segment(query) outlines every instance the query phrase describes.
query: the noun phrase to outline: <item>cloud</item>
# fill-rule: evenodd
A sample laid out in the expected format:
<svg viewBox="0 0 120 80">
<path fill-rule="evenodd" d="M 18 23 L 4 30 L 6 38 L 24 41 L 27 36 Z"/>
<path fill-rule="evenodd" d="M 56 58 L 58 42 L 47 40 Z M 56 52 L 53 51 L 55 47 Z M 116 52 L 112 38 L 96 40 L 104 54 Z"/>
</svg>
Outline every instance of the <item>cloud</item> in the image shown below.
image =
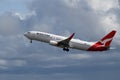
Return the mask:
<svg viewBox="0 0 120 80">
<path fill-rule="evenodd" d="M 89 0 L 88 1 L 89 3 L 91 7 L 95 10 L 101 12 L 99 11 L 104 11 L 105 12 L 113 8 L 118 8 L 119 7 L 118 3 L 119 5 L 118 0 L 110 0 L 112 1 L 106 0 L 92 0 L 89 2 Z"/>
<path fill-rule="evenodd" d="M 17 31 L 19 27 L 20 23 L 19 18 L 15 17 L 10 13 L 7 13 L 1 16 L 0 17 L 0 27 L 1 25 L 0 29 L 0 33 L 3 34 L 10 34 Z"/>
<path fill-rule="evenodd" d="M 41 28 L 41 31 L 51 32 L 58 31 L 54 33 L 58 33 L 59 34 L 65 32 L 65 31 L 69 31 L 71 33 L 75 31 L 78 35 L 80 38 L 85 39 L 90 40 L 90 38 L 88 39 L 87 35 L 88 36 L 91 36 L 91 39 L 96 39 L 93 37 L 97 35 L 99 35 L 100 36 L 107 33 L 113 29 L 116 29 L 116 31 L 119 27 L 118 23 L 116 23 L 116 17 L 117 19 L 116 13 L 108 12 L 111 10 L 113 10 L 117 8 L 118 4 L 116 0 L 109 1 L 107 0 L 103 1 L 95 0 L 97 1 L 92 0 L 91 2 L 87 0 L 83 1 L 84 0 L 67 0 L 55 1 L 53 0 L 48 2 L 47 0 L 44 1 L 40 0 L 41 1 L 36 0 L 34 2 L 33 0 L 31 7 L 30 5 L 30 10 L 35 11 L 37 15 L 37 17 L 35 17 L 37 20 L 33 26 L 34 31 L 35 30 L 40 30 Z M 101 7 L 100 5 L 96 5 L 99 4 L 99 3 L 104 5 Z M 105 11 L 103 10 L 106 8 L 107 8 Z M 94 34 L 89 34 L 93 32 Z M 81 35 L 81 34 L 85 36 L 84 37 L 82 36 Z M 35 4 L 37 5 L 34 5 Z"/>
<path fill-rule="evenodd" d="M 0 69 L 1 69 L 5 70 L 10 68 L 13 67 L 20 67 L 26 64 L 27 63 L 23 60 L 2 60 L 1 58 L 0 63 Z"/>
<path fill-rule="evenodd" d="M 88 59 L 92 56 L 85 54 L 77 54 L 75 55 L 73 54 L 68 56 L 74 59 Z"/>
<path fill-rule="evenodd" d="M 98 79 L 94 76 L 97 72 L 96 76 L 101 77 L 97 75 L 102 75 L 103 72 L 107 76 L 106 79 L 113 79 L 114 75 L 111 74 L 113 70 L 115 74 L 120 72 L 118 67 L 120 66 L 119 62 L 120 60 L 119 55 L 120 37 L 119 33 L 120 27 L 119 28 L 120 14 L 119 16 L 120 11 L 119 4 L 117 0 L 110 0 L 112 1 L 106 0 L 90 0 L 92 1 L 86 0 L 33 0 L 32 2 L 28 4 L 28 13 L 27 13 L 23 15 L 18 12 L 4 12 L 4 13 L 0 15 L 0 69 L 0 73 L 25 74 L 45 74 L 49 77 L 51 77 L 46 74 L 52 74 L 55 78 L 56 74 L 63 74 L 62 77 L 65 77 L 61 79 L 63 80 L 69 80 L 70 78 L 74 79 L 72 77 L 68 78 L 68 76 L 74 75 L 72 76 L 77 80 L 76 77 L 85 80 L 89 80 L 86 78 L 85 73 L 91 79 Z M 66 35 L 66 36 L 74 32 L 76 32 L 75 38 L 79 38 L 85 40 L 94 41 L 98 40 L 106 34 L 113 29 L 117 30 L 117 34 L 114 39 L 112 45 L 116 49 L 103 52 L 90 52 L 71 49 L 69 53 L 64 52 L 60 49 L 55 47 L 52 47 L 47 44 L 36 42 L 38 41 L 33 41 L 33 44 L 30 44 L 28 40 L 23 36 L 23 33 L 30 30 L 33 30 L 49 32 L 62 35 Z M 49 80 L 44 77 L 43 76 L 44 80 Z M 119 80 L 119 76 L 116 75 L 116 76 Z M 63 76 L 65 73 L 67 75 Z M 56 76 L 61 77 L 61 75 Z M 28 76 L 27 79 L 29 79 Z M 105 76 L 100 76 L 103 77 Z"/>
</svg>

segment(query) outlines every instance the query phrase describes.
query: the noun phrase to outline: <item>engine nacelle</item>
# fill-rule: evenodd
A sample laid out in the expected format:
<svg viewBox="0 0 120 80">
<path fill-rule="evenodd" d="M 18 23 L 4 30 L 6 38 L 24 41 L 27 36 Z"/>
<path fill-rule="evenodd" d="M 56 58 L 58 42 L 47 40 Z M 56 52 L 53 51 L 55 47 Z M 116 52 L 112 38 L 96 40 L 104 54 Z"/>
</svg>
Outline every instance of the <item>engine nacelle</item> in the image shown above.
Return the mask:
<svg viewBox="0 0 120 80">
<path fill-rule="evenodd" d="M 58 42 L 54 41 L 50 41 L 50 43 L 48 44 L 55 46 L 57 46 Z"/>
</svg>

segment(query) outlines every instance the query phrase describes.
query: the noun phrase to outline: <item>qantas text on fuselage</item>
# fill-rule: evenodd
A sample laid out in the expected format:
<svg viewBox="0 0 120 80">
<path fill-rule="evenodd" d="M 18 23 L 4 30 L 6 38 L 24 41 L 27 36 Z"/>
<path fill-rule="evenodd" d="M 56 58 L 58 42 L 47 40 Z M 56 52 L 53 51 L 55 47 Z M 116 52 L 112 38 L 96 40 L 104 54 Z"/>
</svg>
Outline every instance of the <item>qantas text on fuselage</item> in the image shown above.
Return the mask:
<svg viewBox="0 0 120 80">
<path fill-rule="evenodd" d="M 25 33 L 24 32 L 24 36 L 28 38 L 32 44 L 32 40 L 40 41 L 42 42 L 49 43 L 51 45 L 58 47 L 63 48 L 64 51 L 69 51 L 69 48 L 79 49 L 79 50 L 94 51 L 101 51 L 108 50 L 110 47 L 110 45 L 116 32 L 117 31 L 113 30 L 105 36 L 100 40 L 96 42 L 89 42 L 78 39 L 73 39 L 73 38 L 75 34 L 76 33 L 74 33 L 68 37 L 61 36 L 48 33 L 37 31 L 29 31 Z"/>
</svg>

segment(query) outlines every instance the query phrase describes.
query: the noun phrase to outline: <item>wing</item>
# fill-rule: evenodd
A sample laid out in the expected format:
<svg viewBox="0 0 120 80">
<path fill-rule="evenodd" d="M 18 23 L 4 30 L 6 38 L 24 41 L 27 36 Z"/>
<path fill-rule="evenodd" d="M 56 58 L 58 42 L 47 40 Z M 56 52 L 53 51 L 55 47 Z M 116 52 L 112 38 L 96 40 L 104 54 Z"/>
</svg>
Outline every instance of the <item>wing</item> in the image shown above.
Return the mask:
<svg viewBox="0 0 120 80">
<path fill-rule="evenodd" d="M 69 43 L 72 38 L 74 37 L 75 33 L 74 33 L 66 39 L 58 42 L 57 46 L 63 47 L 63 48 L 67 47 L 68 48 L 69 47 Z"/>
</svg>

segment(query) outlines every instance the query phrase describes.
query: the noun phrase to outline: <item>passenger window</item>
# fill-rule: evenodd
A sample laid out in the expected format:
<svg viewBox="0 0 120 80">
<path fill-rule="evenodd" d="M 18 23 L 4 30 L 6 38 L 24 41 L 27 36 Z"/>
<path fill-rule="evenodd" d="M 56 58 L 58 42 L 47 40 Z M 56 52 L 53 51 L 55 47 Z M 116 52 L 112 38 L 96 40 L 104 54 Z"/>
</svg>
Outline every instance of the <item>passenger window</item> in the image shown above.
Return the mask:
<svg viewBox="0 0 120 80">
<path fill-rule="evenodd" d="M 39 35 L 39 33 L 36 34 Z"/>
</svg>

